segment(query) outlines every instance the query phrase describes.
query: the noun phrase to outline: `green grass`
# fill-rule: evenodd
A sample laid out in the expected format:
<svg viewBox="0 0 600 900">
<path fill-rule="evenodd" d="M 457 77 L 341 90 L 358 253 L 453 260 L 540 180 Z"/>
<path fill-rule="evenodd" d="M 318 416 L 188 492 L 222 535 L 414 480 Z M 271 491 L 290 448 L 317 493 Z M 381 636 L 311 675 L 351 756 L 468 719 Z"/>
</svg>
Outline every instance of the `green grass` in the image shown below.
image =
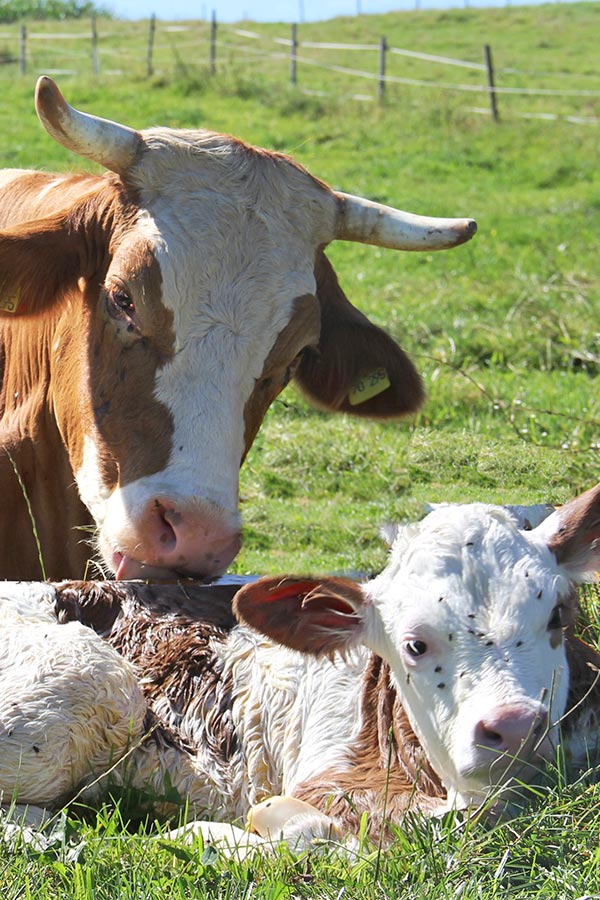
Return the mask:
<svg viewBox="0 0 600 900">
<path fill-rule="evenodd" d="M 459 896 L 469 898 L 543 898 L 549 900 L 598 896 L 600 858 L 598 837 L 600 791 L 589 772 L 567 785 L 559 770 L 548 772 L 545 786 L 531 789 L 526 808 L 504 822 L 465 821 L 450 815 L 438 821 L 408 814 L 402 828 L 397 830 L 393 848 L 387 852 L 365 851 L 359 860 L 350 861 L 331 855 L 295 859 L 283 849 L 272 857 L 245 863 L 225 862 L 199 842 L 188 846 L 162 839 L 159 832 L 141 829 L 132 834 L 118 809 L 104 807 L 86 827 L 73 818 L 61 820 L 53 843 L 43 852 L 26 846 L 0 847 L 0 884 L 5 900 L 65 898 L 80 900 L 121 900 L 199 898 L 208 900 L 257 897 L 266 900 L 350 897 L 377 900 L 426 897 L 430 900 L 447 900 Z"/>
<path fill-rule="evenodd" d="M 384 107 L 351 99 L 352 92 L 375 93 L 375 86 L 299 65 L 300 86 L 327 93 L 310 97 L 287 86 L 287 60 L 268 60 L 273 35 L 287 35 L 287 25 L 247 26 L 260 34 L 266 57 L 258 61 L 220 50 L 218 75 L 207 74 L 206 24 L 197 24 L 197 50 L 176 49 L 182 35 L 157 31 L 156 75 L 144 79 L 147 23 L 100 22 L 102 74 L 95 80 L 89 74 L 89 44 L 81 40 L 62 46 L 61 68 L 77 64 L 78 76 L 57 78 L 69 100 L 85 109 L 140 127 L 155 123 L 226 130 L 254 143 L 288 152 L 335 187 L 430 215 L 474 215 L 481 229 L 471 244 L 443 254 L 402 254 L 355 245 L 334 245 L 329 252 L 350 299 L 403 344 L 423 374 L 429 398 L 422 411 L 408 422 L 379 424 L 316 413 L 291 386 L 273 406 L 241 474 L 246 543 L 234 567 L 239 572 L 378 570 L 386 556 L 377 530 L 383 521 L 419 516 L 426 502 L 486 500 L 497 502 L 560 502 L 600 480 L 600 268 L 597 249 L 600 220 L 599 126 L 520 118 L 525 111 L 600 116 L 599 98 L 500 98 L 500 124 L 466 108 L 486 105 L 485 96 L 391 86 Z M 378 858 L 376 851 L 352 867 L 334 858 L 293 860 L 285 855 L 244 866 L 213 859 L 199 847 L 172 846 L 128 824 L 127 811 L 108 807 L 89 820 L 68 819 L 63 837 L 43 854 L 26 847 L 0 849 L 0 888 L 6 900 L 69 898 L 327 898 L 571 898 L 600 895 L 600 792 L 594 772 L 567 782 L 558 770 L 522 812 L 504 824 L 409 819 L 391 851 Z M 383 33 L 391 45 L 481 62 L 483 42 L 492 43 L 499 84 L 600 89 L 597 48 L 600 2 L 484 10 L 422 11 L 301 26 L 300 40 L 376 42 Z M 20 79 L 13 63 L 0 69 L 5 102 L 0 109 L 0 165 L 69 169 L 82 164 L 46 136 L 33 113 L 32 92 L 37 69 L 58 66 L 57 44 L 32 43 L 29 73 Z M 448 69 L 390 56 L 388 72 L 439 81 L 481 83 L 482 72 Z M 348 53 L 334 62 L 376 71 L 376 57 Z M 2 30 L 0 53 L 15 53 L 17 25 Z M 64 23 L 59 28 L 84 31 L 84 23 Z M 222 28 L 219 37 L 232 43 L 241 40 Z M 32 32 L 57 27 L 31 23 Z M 111 66 L 127 73 L 111 77 Z M 506 67 L 531 74 L 510 75 Z"/>
</svg>

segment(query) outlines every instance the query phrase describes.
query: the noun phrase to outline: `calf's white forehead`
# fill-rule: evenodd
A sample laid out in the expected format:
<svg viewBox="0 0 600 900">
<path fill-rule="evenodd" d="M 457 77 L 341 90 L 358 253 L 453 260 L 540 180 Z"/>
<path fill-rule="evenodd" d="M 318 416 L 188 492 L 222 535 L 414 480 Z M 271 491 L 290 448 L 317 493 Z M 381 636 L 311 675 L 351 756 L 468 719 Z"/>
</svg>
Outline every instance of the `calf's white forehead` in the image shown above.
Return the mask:
<svg viewBox="0 0 600 900">
<path fill-rule="evenodd" d="M 517 640 L 522 636 L 546 635 L 548 620 L 558 599 L 569 591 L 568 581 L 560 572 L 553 555 L 527 532 L 518 529 L 509 515 L 500 508 L 474 504 L 470 506 L 450 507 L 434 511 L 418 526 L 398 535 L 392 549 L 390 563 L 373 585 L 372 592 L 386 626 L 387 633 L 399 641 L 411 630 L 424 629 L 438 641 L 438 652 L 443 653 L 445 648 L 455 656 L 457 646 L 472 644 L 471 638 L 488 636 L 496 644 Z"/>
<path fill-rule="evenodd" d="M 475 609 L 493 625 L 522 623 L 521 616 L 535 617 L 537 608 L 546 609 L 548 603 L 568 590 L 569 585 L 549 550 L 536 539 L 535 535 L 519 529 L 510 514 L 498 507 L 474 504 L 462 506 L 452 506 L 436 509 L 419 524 L 399 531 L 394 542 L 388 566 L 375 582 L 375 593 L 387 594 L 405 584 L 412 587 L 404 591 L 400 599 L 404 619 L 412 608 L 417 612 L 428 602 L 436 611 L 433 621 L 449 615 L 461 620 Z M 539 600 L 545 597 L 546 603 L 534 605 L 529 603 L 531 593 Z M 474 609 L 469 608 L 469 596 Z"/>
</svg>

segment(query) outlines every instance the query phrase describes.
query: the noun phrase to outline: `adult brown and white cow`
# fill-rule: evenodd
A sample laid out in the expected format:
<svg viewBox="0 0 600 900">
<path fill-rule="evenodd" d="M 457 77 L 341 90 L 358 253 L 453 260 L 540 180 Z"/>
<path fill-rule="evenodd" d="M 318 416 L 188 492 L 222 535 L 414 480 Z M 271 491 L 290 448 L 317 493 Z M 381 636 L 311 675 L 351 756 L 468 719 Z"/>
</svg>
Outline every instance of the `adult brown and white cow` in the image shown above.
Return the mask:
<svg viewBox="0 0 600 900">
<path fill-rule="evenodd" d="M 68 105 L 50 78 L 42 77 L 37 84 L 36 106 L 43 125 L 60 144 L 110 170 L 104 175 L 55 175 L 13 169 L 0 174 L 0 579 L 85 578 L 90 528 L 95 527 L 104 568 L 121 579 L 177 573 L 208 578 L 224 571 L 239 550 L 238 471 L 271 402 L 293 375 L 310 399 L 323 408 L 378 418 L 399 416 L 417 408 L 423 399 L 419 376 L 401 348 L 348 302 L 322 249 L 334 239 L 358 241 L 399 249 L 442 249 L 467 241 L 475 231 L 474 221 L 419 218 L 331 190 L 286 156 L 254 148 L 232 137 L 209 132 L 156 128 L 141 132 L 81 113 Z M 363 375 L 377 382 L 367 393 L 353 389 Z"/>
<path fill-rule="evenodd" d="M 338 835 L 356 833 L 362 813 L 368 813 L 371 835 L 376 835 L 384 817 L 399 825 L 407 808 L 430 812 L 480 803 L 517 777 L 525 782 L 562 739 L 566 754 L 585 762 L 598 745 L 600 655 L 573 636 L 577 585 L 600 563 L 600 485 L 528 530 L 519 510 L 476 504 L 437 508 L 419 524 L 399 530 L 383 574 L 363 586 L 341 578 L 267 578 L 241 588 L 233 604 L 246 625 L 234 625 L 226 586 L 193 586 L 188 598 L 181 587 L 117 584 L 5 585 L 0 592 L 0 787 L 4 799 L 55 808 L 92 780 L 85 799 L 92 801 L 107 790 L 107 778 L 147 789 L 156 803 L 167 783 L 194 812 L 226 824 L 271 794 L 292 797 L 292 822 L 287 821 L 288 802 L 268 801 L 253 816 L 264 836 L 284 837 L 304 847 L 333 827 Z M 206 836 L 223 834 L 220 826 L 196 825 Z M 275 825 L 263 824 L 275 809 Z"/>
</svg>

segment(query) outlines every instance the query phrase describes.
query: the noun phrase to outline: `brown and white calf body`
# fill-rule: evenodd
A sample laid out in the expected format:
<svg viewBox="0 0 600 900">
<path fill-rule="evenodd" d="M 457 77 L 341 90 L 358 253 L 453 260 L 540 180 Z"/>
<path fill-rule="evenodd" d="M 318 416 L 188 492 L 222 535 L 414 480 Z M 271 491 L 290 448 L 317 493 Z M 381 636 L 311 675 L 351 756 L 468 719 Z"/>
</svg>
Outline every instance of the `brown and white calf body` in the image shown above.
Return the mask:
<svg viewBox="0 0 600 900">
<path fill-rule="evenodd" d="M 39 79 L 36 97 L 37 112 L 49 133 L 64 146 L 110 170 L 104 175 L 56 175 L 14 169 L 0 173 L 0 484 L 3 506 L 0 518 L 0 579 L 85 578 L 91 530 L 96 532 L 102 570 L 121 579 L 179 573 L 209 578 L 224 571 L 239 549 L 238 472 L 267 409 L 293 375 L 310 399 L 325 409 L 382 418 L 402 415 L 419 407 L 423 391 L 415 368 L 397 344 L 349 303 L 322 249 L 334 239 L 353 240 L 400 249 L 439 249 L 467 241 L 476 230 L 473 221 L 420 218 L 333 191 L 286 156 L 257 149 L 225 134 L 156 128 L 141 132 L 81 113 L 69 106 L 49 77 Z M 356 388 L 364 376 L 377 383 L 367 391 Z"/>
<path fill-rule="evenodd" d="M 124 759 L 109 777 L 145 788 L 159 801 L 167 782 L 196 813 L 222 823 L 239 817 L 267 796 L 284 794 L 313 805 L 320 835 L 324 818 L 354 832 L 366 811 L 374 834 L 384 817 L 398 824 L 408 807 L 428 812 L 480 803 L 515 778 L 527 780 L 562 740 L 567 754 L 584 757 L 598 740 L 598 654 L 573 636 L 576 583 L 588 579 L 600 560 L 600 486 L 553 513 L 529 531 L 517 511 L 479 504 L 436 508 L 419 524 L 397 530 L 389 563 L 380 576 L 362 586 L 340 578 L 266 578 L 242 587 L 233 604 L 242 624 L 234 624 L 230 603 L 233 588 L 103 584 L 19 585 L 3 587 L 0 665 L 0 783 L 4 799 L 54 808 L 93 780 L 88 800 L 106 791 L 108 760 Z M 309 815 L 300 843 L 310 843 L 316 820 Z"/>
</svg>

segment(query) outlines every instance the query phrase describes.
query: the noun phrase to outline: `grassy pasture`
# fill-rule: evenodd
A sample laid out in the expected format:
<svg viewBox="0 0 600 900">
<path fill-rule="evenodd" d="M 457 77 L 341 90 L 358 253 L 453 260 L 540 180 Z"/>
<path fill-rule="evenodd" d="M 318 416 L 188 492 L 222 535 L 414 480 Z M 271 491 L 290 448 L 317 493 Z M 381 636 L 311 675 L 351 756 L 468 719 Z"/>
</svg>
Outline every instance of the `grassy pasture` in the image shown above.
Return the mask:
<svg viewBox="0 0 600 900">
<path fill-rule="evenodd" d="M 421 412 L 408 422 L 378 424 L 317 413 L 290 387 L 272 408 L 241 475 L 246 544 L 235 565 L 236 572 L 376 570 L 386 558 L 377 532 L 381 521 L 417 517 L 426 501 L 560 502 L 600 480 L 600 270 L 597 247 L 600 218 L 599 125 L 520 118 L 523 111 L 600 116 L 600 98 L 500 98 L 500 124 L 467 108 L 487 103 L 444 90 L 391 86 L 384 108 L 351 98 L 347 80 L 300 65 L 300 84 L 328 95 L 310 97 L 286 86 L 287 61 L 249 61 L 228 50 L 230 64 L 210 80 L 202 58 L 157 43 L 157 73 L 144 79 L 146 23 L 101 22 L 99 29 L 113 32 L 120 75 L 58 77 L 68 99 L 80 107 L 140 128 L 155 123 L 230 131 L 254 143 L 288 152 L 335 187 L 425 214 L 474 216 L 480 231 L 471 244 L 443 254 L 403 254 L 355 245 L 334 245 L 329 252 L 350 300 L 402 342 L 423 373 L 429 399 Z M 328 898 L 568 898 L 600 896 L 599 793 L 593 772 L 567 782 L 560 764 L 521 815 L 503 824 L 407 821 L 391 854 L 368 853 L 349 873 L 347 864 L 330 858 L 295 861 L 285 855 L 249 866 L 223 863 L 198 847 L 184 848 L 130 831 L 127 808 L 107 808 L 86 824 L 71 818 L 48 851 L 0 848 L 0 887 L 6 900 L 65 898 Z M 600 2 L 485 10 L 426 11 L 338 20 L 301 27 L 301 40 L 374 42 L 384 33 L 391 45 L 480 61 L 485 40 L 492 44 L 496 65 L 536 75 L 510 77 L 529 85 L 600 89 L 597 48 Z M 33 111 L 34 70 L 53 63 L 40 42 L 29 73 L 20 79 L 13 65 L 1 66 L 0 165 L 70 169 L 81 165 L 45 135 Z M 482 78 L 481 72 L 424 69 L 397 56 L 392 63 L 397 75 L 463 82 Z M 269 37 L 288 33 L 282 25 L 246 26 Z M 0 50 L 14 51 L 14 39 L 1 37 Z M 61 31 L 82 30 L 81 22 L 60 24 Z M 32 23 L 32 32 L 56 26 Z M 1 29 L 16 36 L 18 25 Z M 357 65 L 349 55 L 340 64 Z"/>
</svg>

